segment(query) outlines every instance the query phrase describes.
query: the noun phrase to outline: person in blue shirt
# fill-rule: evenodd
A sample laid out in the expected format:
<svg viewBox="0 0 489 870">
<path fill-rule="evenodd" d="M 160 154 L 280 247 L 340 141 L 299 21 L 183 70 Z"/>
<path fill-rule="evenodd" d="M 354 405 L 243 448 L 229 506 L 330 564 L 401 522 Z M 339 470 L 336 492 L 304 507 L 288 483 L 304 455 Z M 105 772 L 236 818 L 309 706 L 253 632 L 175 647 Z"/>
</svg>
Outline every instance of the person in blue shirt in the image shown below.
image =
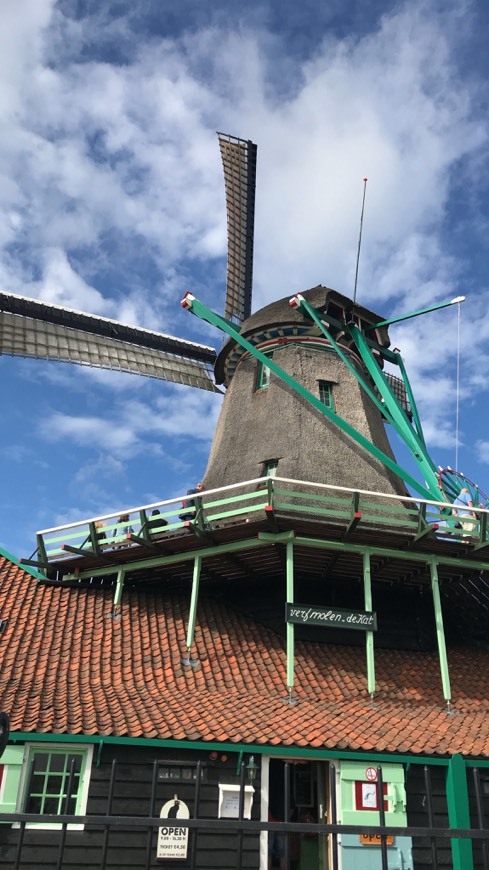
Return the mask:
<svg viewBox="0 0 489 870">
<path fill-rule="evenodd" d="M 469 533 L 463 536 L 468 538 L 475 530 L 475 524 L 473 519 L 475 515 L 471 509 L 474 507 L 471 495 L 467 487 L 461 489 L 459 494 L 452 504 L 457 508 L 453 511 L 454 515 L 460 517 L 460 524 L 465 533 Z"/>
</svg>

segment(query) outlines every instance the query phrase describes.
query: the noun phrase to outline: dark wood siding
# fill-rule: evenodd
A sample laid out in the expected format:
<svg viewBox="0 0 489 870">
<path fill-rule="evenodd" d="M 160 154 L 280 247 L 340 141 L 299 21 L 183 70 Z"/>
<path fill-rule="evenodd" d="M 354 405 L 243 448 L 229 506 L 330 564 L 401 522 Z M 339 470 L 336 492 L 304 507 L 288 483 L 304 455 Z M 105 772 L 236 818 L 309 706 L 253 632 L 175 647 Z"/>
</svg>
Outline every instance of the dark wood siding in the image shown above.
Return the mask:
<svg viewBox="0 0 489 870">
<path fill-rule="evenodd" d="M 407 800 L 408 822 L 410 826 L 428 826 L 427 799 L 424 778 L 423 765 L 411 765 L 407 775 Z M 447 767 L 429 767 L 431 781 L 434 824 L 438 827 L 449 827 L 449 822 L 446 795 L 446 785 Z M 414 870 L 423 870 L 423 868 L 432 866 L 430 841 L 426 839 L 414 839 L 413 847 Z M 452 860 L 450 839 L 436 840 L 438 864 L 440 868 L 452 868 Z M 473 769 L 467 768 L 470 809 L 470 822 L 472 828 L 478 828 L 478 822 L 473 773 Z M 485 827 L 489 827 L 489 772 L 481 772 L 481 784 L 483 817 Z M 483 847 L 481 841 L 473 840 L 474 870 L 483 870 Z"/>
<path fill-rule="evenodd" d="M 187 764 L 201 762 L 206 765 L 206 780 L 201 783 L 199 816 L 203 818 L 218 818 L 219 783 L 238 783 L 237 769 L 238 753 L 218 753 L 218 760 L 212 760 L 208 751 L 183 751 L 177 754 L 163 751 L 157 753 L 152 749 L 107 746 L 103 748 L 100 766 L 97 768 L 97 746 L 95 748 L 86 814 L 103 815 L 107 813 L 109 786 L 113 758 L 118 761 L 111 815 L 149 816 L 151 811 L 151 798 L 154 762 L 180 761 Z M 149 839 L 145 828 L 129 828 L 111 829 L 108 839 L 106 866 L 112 870 L 126 870 L 162 867 L 177 867 L 186 870 L 191 867 L 193 834 L 189 833 L 188 860 L 156 861 L 156 828 Z M 91 826 L 82 831 L 67 831 L 62 867 L 71 870 L 86 870 L 100 867 L 104 835 L 103 828 Z M 197 834 L 197 851 L 196 870 L 229 870 L 236 867 L 238 835 L 215 833 L 204 829 Z M 19 870 L 54 870 L 57 865 L 61 835 L 59 830 L 25 830 Z M 194 814 L 195 784 L 190 781 L 167 780 L 157 783 L 155 795 L 155 811 L 158 816 L 162 806 L 176 794 L 189 806 L 191 818 Z M 11 870 L 15 865 L 19 830 L 5 824 L 0 826 L 0 868 Z M 259 870 L 259 837 L 255 834 L 243 836 L 243 870 Z M 258 819 L 260 810 L 259 785 L 256 781 L 252 817 Z M 149 863 L 145 861 L 149 847 Z"/>
</svg>

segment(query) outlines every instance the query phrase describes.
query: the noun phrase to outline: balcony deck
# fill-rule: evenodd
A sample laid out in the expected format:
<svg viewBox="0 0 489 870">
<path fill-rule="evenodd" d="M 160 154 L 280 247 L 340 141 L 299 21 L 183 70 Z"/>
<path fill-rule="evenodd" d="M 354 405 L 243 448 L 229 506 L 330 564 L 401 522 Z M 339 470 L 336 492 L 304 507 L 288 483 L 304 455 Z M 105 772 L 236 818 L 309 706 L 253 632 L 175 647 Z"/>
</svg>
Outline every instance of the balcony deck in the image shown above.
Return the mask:
<svg viewBox="0 0 489 870">
<path fill-rule="evenodd" d="M 291 537 L 294 542 L 294 572 L 319 578 L 332 573 L 338 578 L 362 576 L 362 556 L 369 551 L 376 580 L 399 584 L 422 585 L 430 582 L 430 563 L 436 561 L 441 582 L 489 569 L 488 510 L 478 508 L 470 530 L 456 528 L 457 518 L 442 512 L 444 503 L 435 502 L 279 478 L 262 478 L 204 492 L 196 501 L 195 516 L 180 519 L 190 509 L 182 507 L 183 496 L 37 532 L 36 556 L 20 561 L 37 566 L 48 578 L 69 581 L 114 579 L 123 569 L 126 584 L 154 583 L 177 586 L 191 582 L 195 557 L 203 558 L 202 581 L 217 579 L 235 582 L 284 575 L 284 543 Z M 122 530 L 128 525 L 134 530 L 128 534 Z M 125 513 L 129 519 L 118 520 Z M 153 509 L 161 512 L 152 517 Z"/>
</svg>

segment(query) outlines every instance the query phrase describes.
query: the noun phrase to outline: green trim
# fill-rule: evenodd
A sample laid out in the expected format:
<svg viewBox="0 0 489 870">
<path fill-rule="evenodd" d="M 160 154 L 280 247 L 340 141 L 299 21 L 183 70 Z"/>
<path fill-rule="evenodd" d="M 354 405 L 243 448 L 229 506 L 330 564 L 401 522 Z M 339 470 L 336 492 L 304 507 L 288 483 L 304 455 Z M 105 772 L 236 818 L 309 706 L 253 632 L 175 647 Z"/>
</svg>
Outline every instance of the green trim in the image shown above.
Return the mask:
<svg viewBox="0 0 489 870">
<path fill-rule="evenodd" d="M 448 767 L 451 760 L 449 756 L 445 757 L 373 752 L 362 752 L 328 749 L 313 749 L 296 746 L 270 746 L 262 744 L 203 741 L 188 741 L 159 738 L 146 738 L 142 737 L 39 733 L 35 732 L 11 732 L 9 742 L 14 744 L 19 743 L 41 742 L 99 744 L 140 747 L 196 750 L 236 752 L 248 752 L 261 755 L 323 759 L 355 759 L 384 762 L 391 761 L 397 763 L 418 764 Z M 489 758 L 485 759 L 468 759 L 466 763 L 471 766 L 489 768 Z"/>
<path fill-rule="evenodd" d="M 202 563 L 202 556 L 196 556 L 194 560 L 193 576 L 191 598 L 189 610 L 189 620 L 186 641 L 187 648 L 189 651 L 193 644 L 197 612 L 200 575 Z"/>
<path fill-rule="evenodd" d="M 411 386 L 404 364 L 404 362 L 400 354 L 396 354 L 396 360 L 399 367 L 406 391 L 416 431 L 424 446 L 426 446 L 424 435 L 421 422 Z"/>
<path fill-rule="evenodd" d="M 158 556 L 147 559 L 143 559 L 128 563 L 131 571 L 141 570 L 150 567 L 156 567 L 175 564 L 191 560 L 198 556 L 204 557 L 220 554 L 225 552 L 230 553 L 244 549 L 251 549 L 263 546 L 267 543 L 256 538 L 252 538 L 241 541 L 232 542 L 228 544 L 212 546 L 170 556 Z M 93 577 L 110 575 L 118 572 L 120 566 L 114 565 L 107 565 L 97 569 L 89 569 L 72 574 L 66 574 L 64 579 L 77 579 L 87 577 Z"/>
<path fill-rule="evenodd" d="M 286 627 L 286 649 L 287 671 L 287 686 L 290 693 L 294 686 L 295 643 L 295 625 L 287 620 Z M 288 540 L 286 544 L 286 602 L 293 604 L 295 601 L 294 594 L 294 577 L 293 540 Z"/>
<path fill-rule="evenodd" d="M 299 294 L 299 308 L 307 313 L 309 317 L 313 320 L 347 368 L 352 373 L 359 384 L 379 410 L 383 416 L 387 418 L 390 423 L 394 425 L 394 421 L 391 416 L 389 411 L 382 404 L 352 363 L 347 355 L 336 341 L 331 333 L 325 326 L 321 318 L 322 313 L 313 307 Z M 327 315 L 322 316 L 327 317 Z"/>
<path fill-rule="evenodd" d="M 374 694 L 376 685 L 375 674 L 374 641 L 374 635 L 373 631 L 366 631 L 366 647 L 367 669 L 367 676 L 368 692 L 372 698 Z M 364 591 L 364 607 L 366 611 L 372 611 L 371 565 L 370 562 L 370 553 L 367 548 L 363 555 L 363 569 Z"/>
<path fill-rule="evenodd" d="M 368 549 L 371 555 L 384 556 L 393 559 L 397 558 L 406 561 L 429 564 L 433 558 L 426 553 L 385 548 L 342 541 L 295 536 L 293 531 L 276 535 L 268 532 L 259 532 L 256 538 L 247 539 L 226 544 L 209 547 L 170 556 L 159 556 L 129 563 L 131 572 L 147 568 L 171 565 L 191 560 L 198 556 L 204 558 L 215 555 L 236 552 L 247 549 L 252 549 L 287 540 L 288 536 L 293 536 L 296 544 L 310 548 L 362 554 Z M 444 556 L 440 552 L 434 562 L 452 568 L 464 568 L 480 570 L 488 570 L 488 561 L 482 561 Z M 116 574 L 121 566 L 108 565 L 97 569 L 87 569 L 74 574 L 65 574 L 65 579 L 81 579 Z"/>
<path fill-rule="evenodd" d="M 350 325 L 349 330 L 364 363 L 385 402 L 390 414 L 395 419 L 395 427 L 410 451 L 431 493 L 431 497 L 437 500 L 444 500 L 439 485 L 438 472 L 426 449 L 424 441 L 413 428 L 405 412 L 383 374 L 371 351 L 362 332 L 354 325 Z"/>
<path fill-rule="evenodd" d="M 186 308 L 200 318 L 222 330 L 230 336 L 253 356 L 269 367 L 272 372 L 327 418 L 331 422 L 338 426 L 346 434 L 395 474 L 400 477 L 424 498 L 432 498 L 432 492 L 428 490 L 392 459 L 373 444 L 344 419 L 324 405 L 320 399 L 306 389 L 272 360 L 268 358 L 254 345 L 243 337 L 236 328 L 230 325 L 221 317 L 213 312 L 193 297 Z"/>
<path fill-rule="evenodd" d="M 44 580 L 48 578 L 39 571 L 32 567 L 30 567 L 19 562 L 19 560 L 8 551 L 0 547 L 0 556 L 4 557 L 10 561 L 16 566 L 37 579 Z"/>
<path fill-rule="evenodd" d="M 470 828 L 470 812 L 466 770 L 464 758 L 460 754 L 456 754 L 449 760 L 446 783 L 446 788 L 449 823 L 451 828 Z M 453 870 L 474 870 L 472 841 L 464 839 L 451 839 Z"/>
<path fill-rule="evenodd" d="M 405 551 L 364 545 L 326 539 L 319 539 L 295 536 L 295 544 L 318 549 L 334 550 L 362 554 L 367 548 L 371 555 L 376 555 L 428 564 L 432 559 L 428 553 Z M 436 554 L 435 563 L 454 568 L 472 568 L 482 570 L 488 570 L 488 563 L 452 557 L 446 557 L 441 554 Z M 262 538 L 263 533 L 259 533 L 257 537 Z"/>
<path fill-rule="evenodd" d="M 423 314 L 432 312 L 449 306 L 459 301 L 465 301 L 461 298 L 458 300 L 452 300 L 441 303 L 407 314 L 394 318 L 384 320 L 372 325 L 368 325 L 368 331 L 373 330 L 379 327 L 387 326 L 391 324 L 407 320 Z"/>
<path fill-rule="evenodd" d="M 434 607 L 437 639 L 443 692 L 445 700 L 449 703 L 451 699 L 451 690 L 444 627 L 439 585 L 438 574 L 436 560 L 433 559 L 429 561 L 430 566 L 432 585 L 432 591 Z"/>
<path fill-rule="evenodd" d="M 113 604 L 114 610 L 120 603 L 122 596 L 125 574 L 125 568 L 123 567 L 118 570 L 117 575 L 116 586 Z"/>
</svg>

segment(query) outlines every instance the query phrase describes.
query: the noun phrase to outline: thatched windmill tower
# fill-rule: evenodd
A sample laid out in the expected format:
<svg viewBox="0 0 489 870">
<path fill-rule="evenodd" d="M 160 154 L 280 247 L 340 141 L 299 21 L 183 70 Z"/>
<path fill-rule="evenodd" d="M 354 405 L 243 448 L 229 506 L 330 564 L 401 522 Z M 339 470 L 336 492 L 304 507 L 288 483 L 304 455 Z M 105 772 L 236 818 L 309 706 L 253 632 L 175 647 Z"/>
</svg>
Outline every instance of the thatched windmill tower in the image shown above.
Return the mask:
<svg viewBox="0 0 489 870">
<path fill-rule="evenodd" d="M 338 425 L 327 419 L 304 398 L 268 370 L 230 338 L 221 351 L 215 365 L 216 380 L 227 388 L 204 479 L 207 488 L 219 487 L 238 480 L 249 480 L 271 473 L 284 477 L 348 487 L 357 487 L 387 493 L 405 494 L 406 490 L 401 480 L 344 433 Z M 295 380 L 394 460 L 385 430 L 383 416 L 313 322 L 306 323 L 300 310 L 291 307 L 288 297 L 268 305 L 250 317 L 241 325 L 241 334 L 276 362 Z M 327 316 L 328 311 L 340 319 L 351 307 L 351 300 L 320 285 L 304 293 L 304 299 Z M 364 376 L 368 377 L 361 359 L 346 336 L 339 340 L 352 365 Z M 382 318 L 357 305 L 356 314 L 364 324 L 375 324 Z M 387 348 L 388 344 L 387 328 L 381 327 L 378 338 Z"/>
</svg>

